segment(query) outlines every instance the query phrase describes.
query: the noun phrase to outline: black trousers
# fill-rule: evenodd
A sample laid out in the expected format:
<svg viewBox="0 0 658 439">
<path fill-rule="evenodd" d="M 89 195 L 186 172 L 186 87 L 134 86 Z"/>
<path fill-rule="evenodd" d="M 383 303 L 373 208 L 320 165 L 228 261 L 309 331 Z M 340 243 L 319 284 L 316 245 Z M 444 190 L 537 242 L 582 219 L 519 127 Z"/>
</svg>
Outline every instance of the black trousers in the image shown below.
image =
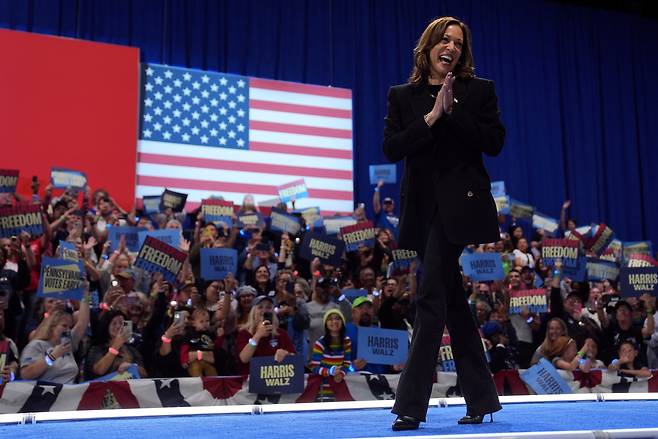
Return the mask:
<svg viewBox="0 0 658 439">
<path fill-rule="evenodd" d="M 486 362 L 482 343 L 464 291 L 459 265 L 459 258 L 465 246 L 452 244 L 447 239 L 438 213 L 435 210 L 423 260 L 423 275 L 418 293 L 413 334 L 407 362 L 400 379 L 396 394 L 396 400 L 392 412 L 398 415 L 411 416 L 425 422 L 444 327 L 447 325 L 451 339 L 452 351 L 462 393 L 466 401 L 468 415 L 478 415 L 497 411 L 501 409 L 494 383 Z"/>
</svg>

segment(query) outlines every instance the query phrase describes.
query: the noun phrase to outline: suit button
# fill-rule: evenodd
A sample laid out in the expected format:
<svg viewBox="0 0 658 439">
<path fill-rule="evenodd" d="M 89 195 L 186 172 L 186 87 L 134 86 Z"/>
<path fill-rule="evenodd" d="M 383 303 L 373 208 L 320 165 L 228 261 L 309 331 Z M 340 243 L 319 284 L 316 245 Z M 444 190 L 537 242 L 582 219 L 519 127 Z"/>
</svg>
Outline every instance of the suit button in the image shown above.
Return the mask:
<svg viewBox="0 0 658 439">
<path fill-rule="evenodd" d="M 473 197 L 473 195 L 474 195 L 472 191 L 468 191 L 467 194 L 468 197 Z"/>
</svg>

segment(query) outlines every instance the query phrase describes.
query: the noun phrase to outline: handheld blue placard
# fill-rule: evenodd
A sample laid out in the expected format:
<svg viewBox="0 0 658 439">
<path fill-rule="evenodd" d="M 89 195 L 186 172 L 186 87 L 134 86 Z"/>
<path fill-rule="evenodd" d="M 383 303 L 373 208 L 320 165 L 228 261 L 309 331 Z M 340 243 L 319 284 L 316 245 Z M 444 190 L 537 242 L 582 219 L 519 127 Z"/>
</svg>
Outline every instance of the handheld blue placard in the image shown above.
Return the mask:
<svg viewBox="0 0 658 439">
<path fill-rule="evenodd" d="M 383 164 L 379 165 L 369 165 L 369 176 L 371 185 L 376 185 L 380 181 L 389 184 L 395 184 L 397 180 L 396 175 L 397 169 L 395 164 Z"/>
<path fill-rule="evenodd" d="M 396 365 L 402 364 L 406 361 L 408 352 L 408 335 L 407 331 L 358 326 L 358 349 L 357 358 L 361 358 L 373 364 Z"/>
<path fill-rule="evenodd" d="M 201 275 L 204 280 L 220 280 L 225 278 L 229 272 L 235 276 L 237 272 L 237 263 L 238 257 L 237 250 L 226 248 L 203 248 L 200 253 L 201 263 Z"/>
<path fill-rule="evenodd" d="M 472 253 L 470 254 L 463 254 L 460 259 L 461 264 L 465 275 L 469 276 L 472 280 L 479 281 L 503 280 L 505 276 L 503 268 L 501 253 Z"/>
</svg>

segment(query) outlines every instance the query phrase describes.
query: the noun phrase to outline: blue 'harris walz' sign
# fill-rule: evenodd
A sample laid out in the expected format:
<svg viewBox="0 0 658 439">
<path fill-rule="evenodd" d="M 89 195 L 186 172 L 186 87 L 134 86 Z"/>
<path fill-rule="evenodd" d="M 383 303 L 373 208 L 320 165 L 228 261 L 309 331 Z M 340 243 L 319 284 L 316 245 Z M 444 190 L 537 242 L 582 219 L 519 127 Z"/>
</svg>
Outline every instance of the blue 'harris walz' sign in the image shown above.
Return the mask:
<svg viewBox="0 0 658 439">
<path fill-rule="evenodd" d="M 375 327 L 368 327 L 358 326 L 358 358 L 361 358 L 373 364 L 396 365 L 402 364 L 406 361 L 408 350 L 408 335 L 406 331 L 399 330 L 383 329 Z"/>
</svg>

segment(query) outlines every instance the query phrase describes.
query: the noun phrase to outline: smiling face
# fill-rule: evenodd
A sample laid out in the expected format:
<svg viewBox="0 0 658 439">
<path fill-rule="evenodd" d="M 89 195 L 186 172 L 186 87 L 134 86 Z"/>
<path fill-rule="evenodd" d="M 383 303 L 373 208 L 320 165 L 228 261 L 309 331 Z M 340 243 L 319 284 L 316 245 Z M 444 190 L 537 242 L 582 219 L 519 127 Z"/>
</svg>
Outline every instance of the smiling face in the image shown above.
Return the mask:
<svg viewBox="0 0 658 439">
<path fill-rule="evenodd" d="M 108 328 L 108 332 L 111 338 L 115 337 L 121 332 L 124 319 L 122 315 L 116 315 L 111 321 Z"/>
<path fill-rule="evenodd" d="M 440 80 L 445 79 L 446 74 L 454 70 L 459 60 L 462 53 L 464 37 L 461 27 L 455 23 L 447 27 L 443 35 L 437 44 L 430 50 L 429 54 L 430 78 Z"/>
<path fill-rule="evenodd" d="M 557 321 L 554 320 L 548 323 L 548 340 L 553 341 L 557 340 L 560 336 L 562 336 L 566 335 L 564 332 L 562 325 Z"/>
<path fill-rule="evenodd" d="M 336 314 L 332 314 L 327 318 L 326 325 L 326 329 L 327 329 L 333 334 L 339 334 L 341 329 L 343 325 L 343 321 L 341 317 L 340 316 Z"/>
</svg>

